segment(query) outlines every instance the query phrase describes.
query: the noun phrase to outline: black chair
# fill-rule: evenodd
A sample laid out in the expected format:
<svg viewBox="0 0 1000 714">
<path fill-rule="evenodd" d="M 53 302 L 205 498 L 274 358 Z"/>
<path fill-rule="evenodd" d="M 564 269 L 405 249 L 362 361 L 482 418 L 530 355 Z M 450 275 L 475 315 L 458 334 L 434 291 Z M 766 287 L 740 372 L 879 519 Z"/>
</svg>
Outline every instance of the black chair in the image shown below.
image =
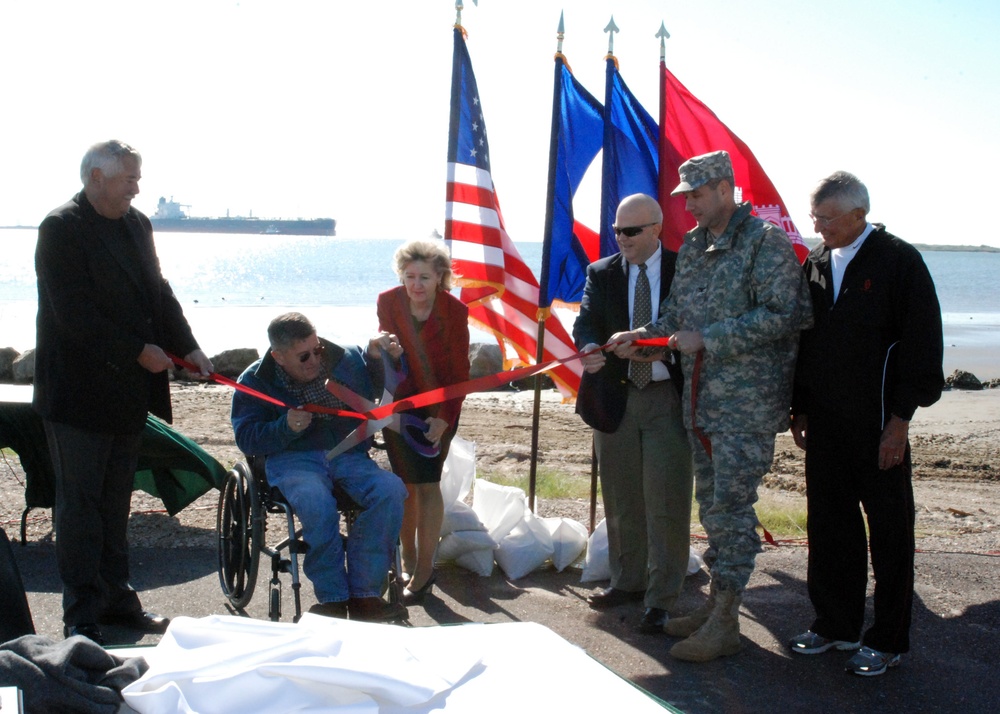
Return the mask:
<svg viewBox="0 0 1000 714">
<path fill-rule="evenodd" d="M 0 527 L 0 642 L 6 642 L 24 635 L 36 634 L 22 579 L 6 532 Z"/>
<path fill-rule="evenodd" d="M 229 472 L 220 493 L 217 517 L 218 562 L 220 583 L 224 594 L 235 609 L 242 610 L 250 603 L 257 581 L 261 554 L 270 558 L 272 575 L 269 585 L 268 616 L 271 621 L 280 621 L 282 596 L 280 574 L 290 574 L 295 613 L 293 623 L 301 618 L 301 587 L 298 555 L 306 552 L 308 545 L 302 538 L 301 529 L 297 529 L 292 509 L 279 490 L 268 483 L 263 458 L 247 456 L 245 462 L 237 462 Z M 383 596 L 392 604 L 401 604 L 402 586 L 399 581 L 400 556 L 398 546 L 393 553 L 383 586 Z M 340 513 L 344 519 L 345 538 L 361 508 L 336 487 L 334 491 Z M 270 547 L 266 541 L 268 514 L 283 516 L 288 535 Z"/>
</svg>

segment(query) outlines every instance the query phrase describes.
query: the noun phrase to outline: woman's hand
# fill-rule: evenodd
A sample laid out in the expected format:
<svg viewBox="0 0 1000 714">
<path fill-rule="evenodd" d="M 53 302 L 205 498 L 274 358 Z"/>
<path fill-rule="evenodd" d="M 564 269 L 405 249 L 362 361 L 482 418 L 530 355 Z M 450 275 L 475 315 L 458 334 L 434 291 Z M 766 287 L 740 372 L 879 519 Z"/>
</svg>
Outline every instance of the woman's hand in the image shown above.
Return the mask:
<svg viewBox="0 0 1000 714">
<path fill-rule="evenodd" d="M 435 445 L 439 443 L 441 439 L 448 427 L 448 422 L 435 417 L 428 417 L 425 421 L 429 427 L 427 431 L 424 435 L 425 439 Z"/>
<path fill-rule="evenodd" d="M 391 333 L 382 331 L 369 340 L 368 351 L 369 355 L 377 358 L 381 357 L 381 350 L 384 350 L 393 360 L 398 360 L 403 353 L 403 349 L 399 342 L 398 337 Z"/>
</svg>

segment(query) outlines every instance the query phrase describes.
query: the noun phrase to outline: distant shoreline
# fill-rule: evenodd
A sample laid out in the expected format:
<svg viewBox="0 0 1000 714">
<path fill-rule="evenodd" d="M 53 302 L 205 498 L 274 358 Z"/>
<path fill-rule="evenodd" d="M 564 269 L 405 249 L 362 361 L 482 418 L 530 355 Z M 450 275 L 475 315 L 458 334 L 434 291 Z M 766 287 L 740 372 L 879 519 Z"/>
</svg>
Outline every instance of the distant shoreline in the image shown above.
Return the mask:
<svg viewBox="0 0 1000 714">
<path fill-rule="evenodd" d="M 996 247 L 983 245 L 977 246 L 948 246 L 913 243 L 911 245 L 921 251 L 959 252 L 973 252 L 1000 253 L 1000 248 Z"/>
<path fill-rule="evenodd" d="M 954 252 L 969 252 L 1000 253 L 1000 247 L 984 245 L 975 246 L 969 245 L 937 245 L 918 243 L 911 243 L 911 245 L 921 251 Z M 811 249 L 820 243 L 821 239 L 817 237 L 811 237 L 809 238 L 803 238 L 803 242 Z M 0 226 L 0 230 L 8 229 L 13 230 L 36 230 L 38 226 Z"/>
<path fill-rule="evenodd" d="M 937 245 L 918 243 L 911 243 L 912 246 L 920 251 L 935 252 L 969 252 L 1000 253 L 1000 247 L 984 245 L 975 246 L 969 245 Z M 811 250 L 821 243 L 822 239 L 818 237 L 811 237 L 809 238 L 803 238 L 803 243 Z"/>
</svg>

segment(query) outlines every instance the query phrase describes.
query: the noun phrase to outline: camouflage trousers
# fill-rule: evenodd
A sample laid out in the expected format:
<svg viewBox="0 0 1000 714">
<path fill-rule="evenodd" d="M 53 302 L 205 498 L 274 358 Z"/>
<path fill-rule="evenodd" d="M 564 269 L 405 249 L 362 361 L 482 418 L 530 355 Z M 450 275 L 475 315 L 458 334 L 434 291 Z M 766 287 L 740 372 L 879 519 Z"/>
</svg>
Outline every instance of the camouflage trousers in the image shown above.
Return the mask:
<svg viewBox="0 0 1000 714">
<path fill-rule="evenodd" d="M 768 472 L 773 460 L 775 435 L 771 433 L 740 433 L 720 432 L 704 434 L 710 440 L 712 451 L 711 459 L 695 433 L 689 430 L 695 479 L 695 494 L 699 509 L 700 522 L 705 530 L 714 560 L 711 564 L 711 576 L 720 589 L 742 592 L 746 586 L 754 568 L 756 554 L 761 551 L 761 542 L 756 530 L 758 522 L 753 506 L 758 499 L 757 490 L 764 474 Z"/>
</svg>

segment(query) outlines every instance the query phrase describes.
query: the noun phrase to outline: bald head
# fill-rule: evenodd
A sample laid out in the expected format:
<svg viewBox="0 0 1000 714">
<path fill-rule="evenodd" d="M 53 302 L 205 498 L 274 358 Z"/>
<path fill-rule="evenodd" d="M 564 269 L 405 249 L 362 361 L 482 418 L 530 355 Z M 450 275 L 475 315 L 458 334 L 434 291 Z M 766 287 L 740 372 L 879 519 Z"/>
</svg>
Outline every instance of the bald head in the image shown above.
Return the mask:
<svg viewBox="0 0 1000 714">
<path fill-rule="evenodd" d="M 619 203 L 616 219 L 616 225 L 620 226 L 625 225 L 619 219 L 623 211 L 628 213 L 631 216 L 638 216 L 643 218 L 643 222 L 649 222 L 662 223 L 662 211 L 658 202 L 655 198 L 645 194 L 637 193 L 626 197 Z"/>
<path fill-rule="evenodd" d="M 616 241 L 623 256 L 629 263 L 636 265 L 646 262 L 655 252 L 659 245 L 659 236 L 662 223 L 662 212 L 656 199 L 644 194 L 633 194 L 622 200 L 617 208 L 615 227 Z"/>
</svg>

